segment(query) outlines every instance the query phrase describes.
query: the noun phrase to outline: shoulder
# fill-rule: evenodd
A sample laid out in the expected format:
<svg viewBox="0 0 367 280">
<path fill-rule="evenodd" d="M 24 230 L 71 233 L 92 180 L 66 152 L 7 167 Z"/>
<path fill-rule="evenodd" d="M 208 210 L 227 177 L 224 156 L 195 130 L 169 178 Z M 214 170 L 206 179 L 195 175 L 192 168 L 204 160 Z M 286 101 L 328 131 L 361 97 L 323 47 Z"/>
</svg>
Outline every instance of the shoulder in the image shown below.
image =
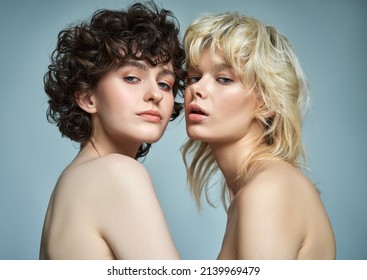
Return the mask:
<svg viewBox="0 0 367 280">
<path fill-rule="evenodd" d="M 260 197 L 268 202 L 280 199 L 284 202 L 295 200 L 301 195 L 309 192 L 316 193 L 316 189 L 307 176 L 305 176 L 301 170 L 281 160 L 275 160 L 273 161 L 269 161 L 259 168 L 249 182 L 243 187 L 239 193 L 239 200 L 249 200 Z"/>
<path fill-rule="evenodd" d="M 111 154 L 105 156 L 74 165 L 73 164 L 66 168 L 60 178 L 63 180 L 67 180 L 72 181 L 76 180 L 80 183 L 88 182 L 88 184 L 95 182 L 95 183 L 110 182 L 122 183 L 124 181 L 129 181 L 131 177 L 137 180 L 145 179 L 149 179 L 149 174 L 143 165 L 136 160 L 127 156 L 116 154 Z"/>
<path fill-rule="evenodd" d="M 111 154 L 106 156 L 74 165 L 72 164 L 64 170 L 59 179 L 54 193 L 55 199 L 65 201 L 69 204 L 77 205 L 89 201 L 93 204 L 104 203 L 109 199 L 125 197 L 132 195 L 136 196 L 144 192 L 152 193 L 154 192 L 150 176 L 145 167 L 135 159 L 125 156 L 117 154 Z"/>
<path fill-rule="evenodd" d="M 68 239 L 80 240 L 81 235 L 84 243 L 87 236 L 97 237 L 96 244 L 104 239 L 116 258 L 138 259 L 143 258 L 165 258 L 178 257 L 171 239 L 150 177 L 144 166 L 134 159 L 116 154 L 110 155 L 76 164 L 72 164 L 65 170 L 61 176 L 54 193 L 52 212 L 54 228 L 62 228 L 63 237 L 68 233 Z"/>
<path fill-rule="evenodd" d="M 144 166 L 135 159 L 125 156 L 117 154 L 112 154 L 105 156 L 74 165 L 72 163 L 63 173 L 60 178 L 54 193 L 54 199 L 62 208 L 69 209 L 71 214 L 76 213 L 90 217 L 95 216 L 88 220 L 95 221 L 98 217 L 102 217 L 107 221 L 106 217 L 118 217 L 123 212 L 129 212 L 140 211 L 143 207 L 135 208 L 137 204 L 145 205 L 145 207 L 157 207 L 158 203 L 154 187 L 148 172 Z M 104 221 L 98 221 L 99 224 Z"/>
<path fill-rule="evenodd" d="M 151 179 L 150 178 L 149 174 L 143 164 L 134 159 L 130 157 L 118 154 L 110 154 L 110 155 L 100 158 L 96 164 L 100 170 L 103 170 L 107 176 L 112 177 L 116 179 L 124 181 L 129 181 L 130 179 L 139 180 Z"/>
<path fill-rule="evenodd" d="M 237 224 L 237 241 L 239 245 L 239 253 L 244 256 L 248 257 L 263 258 L 295 258 L 298 248 L 304 239 L 305 231 L 305 209 L 304 194 L 308 192 L 306 189 L 310 188 L 308 179 L 295 168 L 282 162 L 272 162 L 263 166 L 253 178 L 238 192 L 233 201 L 233 209 L 229 210 L 235 213 Z"/>
<path fill-rule="evenodd" d="M 118 154 L 110 154 L 85 163 L 81 167 L 83 166 L 87 168 L 97 168 L 104 171 L 110 174 L 117 171 L 116 175 L 121 174 L 121 170 L 125 170 L 129 172 L 135 172 L 144 174 L 147 174 L 145 167 L 139 162 L 135 159 L 124 155 Z"/>
<path fill-rule="evenodd" d="M 262 166 L 252 178 L 237 194 L 237 207 L 241 215 L 253 214 L 255 210 L 262 216 L 274 216 L 280 219 L 291 219 L 292 217 L 305 218 L 307 209 L 319 199 L 319 193 L 308 177 L 304 175 L 301 170 L 283 161 L 270 161 Z"/>
</svg>

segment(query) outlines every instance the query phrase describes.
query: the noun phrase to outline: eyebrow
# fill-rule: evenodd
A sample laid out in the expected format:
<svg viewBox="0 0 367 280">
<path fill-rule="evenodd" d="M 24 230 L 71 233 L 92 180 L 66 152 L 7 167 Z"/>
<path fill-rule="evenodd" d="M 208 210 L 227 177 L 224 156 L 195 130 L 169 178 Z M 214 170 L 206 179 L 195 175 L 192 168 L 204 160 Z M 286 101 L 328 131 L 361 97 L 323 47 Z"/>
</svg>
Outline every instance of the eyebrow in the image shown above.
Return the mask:
<svg viewBox="0 0 367 280">
<path fill-rule="evenodd" d="M 148 69 L 147 65 L 143 62 L 135 60 L 127 60 L 118 67 L 131 66 L 144 71 L 148 71 Z M 162 72 L 161 70 L 160 75 L 169 75 L 173 77 L 174 78 L 176 77 L 174 72 L 167 67 L 163 67 Z M 156 66 L 155 66 L 153 67 L 158 67 Z"/>
<path fill-rule="evenodd" d="M 148 70 L 148 67 L 142 62 L 134 60 L 127 60 L 120 64 L 119 67 L 119 68 L 127 66 L 131 66 L 137 68 L 141 70 L 146 71 Z"/>
<path fill-rule="evenodd" d="M 234 68 L 230 65 L 226 63 L 222 63 L 218 64 L 215 64 L 213 68 L 215 72 L 218 72 L 222 70 L 232 69 Z"/>
<path fill-rule="evenodd" d="M 219 72 L 223 70 L 233 70 L 233 67 L 227 63 L 217 63 L 219 64 L 214 64 L 213 67 L 213 72 Z M 199 70 L 198 67 L 194 66 L 189 66 L 187 70 L 188 71 L 197 71 Z"/>
<path fill-rule="evenodd" d="M 167 75 L 171 76 L 175 79 L 176 78 L 175 73 L 171 70 L 165 67 L 164 67 L 161 72 L 161 75 Z"/>
</svg>

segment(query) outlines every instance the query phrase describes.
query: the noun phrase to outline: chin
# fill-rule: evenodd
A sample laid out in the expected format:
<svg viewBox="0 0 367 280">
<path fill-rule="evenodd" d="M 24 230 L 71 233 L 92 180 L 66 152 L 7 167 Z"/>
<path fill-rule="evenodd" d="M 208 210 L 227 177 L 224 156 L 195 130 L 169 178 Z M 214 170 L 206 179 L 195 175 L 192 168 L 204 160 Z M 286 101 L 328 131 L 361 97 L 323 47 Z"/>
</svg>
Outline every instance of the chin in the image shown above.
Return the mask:
<svg viewBox="0 0 367 280">
<path fill-rule="evenodd" d="M 155 135 L 153 135 L 148 136 L 150 137 L 146 137 L 141 139 L 143 143 L 147 143 L 152 144 L 158 142 L 162 137 L 162 135 L 153 136 Z"/>
<path fill-rule="evenodd" d="M 205 135 L 196 129 L 192 129 L 188 128 L 186 130 L 188 137 L 192 140 L 201 141 L 205 141 L 206 138 Z"/>
<path fill-rule="evenodd" d="M 158 141 L 162 138 L 163 135 L 165 130 L 164 129 L 155 127 L 154 129 L 145 127 L 139 130 L 134 133 L 137 141 L 144 143 L 154 143 Z"/>
</svg>

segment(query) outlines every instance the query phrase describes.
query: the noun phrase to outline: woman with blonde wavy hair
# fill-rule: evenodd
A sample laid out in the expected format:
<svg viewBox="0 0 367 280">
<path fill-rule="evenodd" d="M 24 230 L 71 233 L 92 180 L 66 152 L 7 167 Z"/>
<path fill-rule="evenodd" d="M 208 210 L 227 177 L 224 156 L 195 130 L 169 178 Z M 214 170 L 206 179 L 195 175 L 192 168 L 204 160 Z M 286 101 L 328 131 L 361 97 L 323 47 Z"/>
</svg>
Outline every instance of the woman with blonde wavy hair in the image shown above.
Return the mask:
<svg viewBox="0 0 367 280">
<path fill-rule="evenodd" d="M 229 195 L 227 226 L 218 259 L 334 259 L 336 251 L 332 227 L 317 190 L 310 180 L 304 175 L 301 169 L 305 154 L 302 143 L 301 132 L 302 121 L 308 102 L 308 94 L 306 78 L 288 40 L 273 27 L 266 26 L 254 18 L 233 13 L 226 13 L 214 15 L 205 15 L 194 21 L 185 33 L 184 44 L 187 60 L 187 82 L 185 93 L 186 130 L 190 138 L 184 145 L 182 151 L 188 174 L 188 183 L 199 207 L 203 192 L 208 197 L 207 191 L 211 177 L 219 169 L 225 178 L 222 196 L 225 205 Z"/>
</svg>

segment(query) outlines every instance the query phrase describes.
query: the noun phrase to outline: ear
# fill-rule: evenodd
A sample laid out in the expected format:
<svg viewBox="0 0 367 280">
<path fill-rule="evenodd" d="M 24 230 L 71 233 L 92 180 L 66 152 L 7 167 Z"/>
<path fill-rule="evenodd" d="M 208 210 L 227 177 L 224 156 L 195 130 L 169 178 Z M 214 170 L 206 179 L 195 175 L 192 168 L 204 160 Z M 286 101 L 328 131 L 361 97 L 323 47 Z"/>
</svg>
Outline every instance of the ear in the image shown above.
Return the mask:
<svg viewBox="0 0 367 280">
<path fill-rule="evenodd" d="M 263 115 L 265 119 L 268 119 L 274 116 L 274 112 L 272 111 L 268 111 L 263 114 Z"/>
<path fill-rule="evenodd" d="M 89 92 L 77 92 L 74 94 L 76 102 L 81 109 L 88 113 L 92 114 L 96 113 L 97 109 L 96 108 L 96 102 L 94 94 Z"/>
<path fill-rule="evenodd" d="M 258 112 L 259 115 L 265 119 L 268 119 L 273 117 L 274 115 L 274 111 L 269 109 L 262 100 L 259 105 Z"/>
</svg>

